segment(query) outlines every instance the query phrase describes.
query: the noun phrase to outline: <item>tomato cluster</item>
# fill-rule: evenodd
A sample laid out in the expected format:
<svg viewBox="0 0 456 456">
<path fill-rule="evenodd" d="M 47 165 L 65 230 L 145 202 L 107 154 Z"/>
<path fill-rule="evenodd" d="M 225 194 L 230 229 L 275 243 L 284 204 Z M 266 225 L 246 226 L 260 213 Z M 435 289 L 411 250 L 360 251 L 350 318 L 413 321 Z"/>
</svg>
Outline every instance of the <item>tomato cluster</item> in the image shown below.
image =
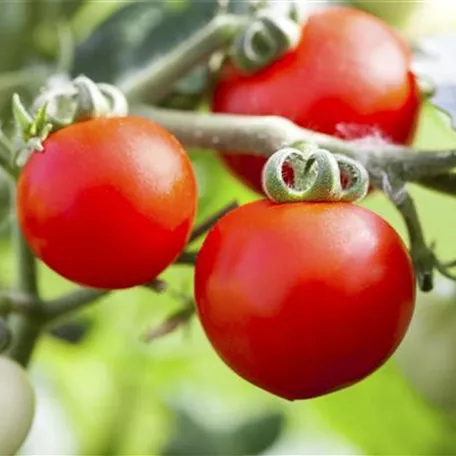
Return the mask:
<svg viewBox="0 0 456 456">
<path fill-rule="evenodd" d="M 415 279 L 410 257 L 398 234 L 378 215 L 349 203 L 301 203 L 277 204 L 263 199 L 235 210 L 221 219 L 209 233 L 196 261 L 195 294 L 198 314 L 208 338 L 222 359 L 238 374 L 263 389 L 289 400 L 316 397 L 350 385 L 372 373 L 390 357 L 404 336 L 414 311 Z M 117 289 L 148 283 L 169 266 L 186 246 L 196 210 L 196 184 L 191 162 L 178 141 L 162 127 L 137 116 L 89 119 L 54 132 L 44 143 L 44 150 L 31 156 L 20 176 L 17 198 L 19 224 L 33 252 L 48 266 L 69 280 L 94 288 Z M 228 113 L 283 116 L 304 127 L 351 139 L 374 133 L 396 143 L 407 143 L 413 135 L 419 104 L 417 84 L 410 70 L 410 51 L 395 33 L 375 17 L 353 9 L 334 7 L 312 14 L 302 27 L 302 36 L 297 48 L 255 74 L 244 74 L 227 62 L 213 96 L 213 111 Z M 247 154 L 223 156 L 230 168 L 252 188 L 261 192 L 261 173 L 266 159 Z"/>
<path fill-rule="evenodd" d="M 369 211 L 344 203 L 308 203 L 276 205 L 270 202 L 261 201 L 243 207 L 225 216 L 209 234 L 199 254 L 196 266 L 195 293 L 199 317 L 209 340 L 222 359 L 243 378 L 268 391 L 290 400 L 316 397 L 353 384 L 379 368 L 392 354 L 405 335 L 413 313 L 415 296 L 415 277 L 408 253 L 397 233 L 381 218 Z M 410 70 L 411 54 L 405 43 L 381 20 L 358 10 L 341 7 L 332 7 L 313 13 L 302 26 L 301 40 L 294 50 L 255 74 L 245 74 L 229 61 L 225 63 L 212 99 L 212 111 L 222 113 L 283 116 L 303 127 L 347 139 L 374 135 L 402 145 L 412 139 L 419 109 L 419 95 L 415 78 Z M 267 159 L 247 153 L 241 154 L 225 154 L 223 159 L 233 173 L 255 191 L 262 193 L 262 171 Z"/>
</svg>

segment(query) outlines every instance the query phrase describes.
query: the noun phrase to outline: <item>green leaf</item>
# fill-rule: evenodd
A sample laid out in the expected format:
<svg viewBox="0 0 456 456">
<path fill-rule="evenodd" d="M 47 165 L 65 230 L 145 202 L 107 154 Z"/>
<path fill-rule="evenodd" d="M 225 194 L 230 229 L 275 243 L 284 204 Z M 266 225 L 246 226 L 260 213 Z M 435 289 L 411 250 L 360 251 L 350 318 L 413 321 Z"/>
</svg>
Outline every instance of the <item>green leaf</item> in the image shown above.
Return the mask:
<svg viewBox="0 0 456 456">
<path fill-rule="evenodd" d="M 164 456 L 183 456 L 188 455 L 211 456 L 216 456 L 220 455 L 219 446 L 217 439 L 217 435 L 209 431 L 196 421 L 191 415 L 184 411 L 180 410 L 175 410 L 174 433 L 170 440 L 166 443 L 161 453 Z"/>
<path fill-rule="evenodd" d="M 273 413 L 264 415 L 245 423 L 227 435 L 227 440 L 229 441 L 232 448 L 229 454 L 238 455 L 252 455 L 261 454 L 273 445 L 280 436 L 284 428 L 285 424 L 284 416 L 279 413 Z"/>
<path fill-rule="evenodd" d="M 196 421 L 188 412 L 181 410 L 175 410 L 174 432 L 171 438 L 166 444 L 162 451 L 163 456 L 207 455 L 214 456 L 241 456 L 261 454 L 274 444 L 282 432 L 284 425 L 284 418 L 282 414 L 276 412 L 263 415 L 249 421 L 236 428 L 223 431 L 214 430 L 210 429 Z"/>
<path fill-rule="evenodd" d="M 27 32 L 26 28 L 28 11 L 30 8 L 29 2 L 13 2 L 7 1 L 1 3 L 0 26 L 0 41 L 2 44 L 0 47 L 0 71 L 9 71 L 17 68 L 25 51 L 21 47 L 27 39 Z"/>
<path fill-rule="evenodd" d="M 400 375 L 393 364 L 389 363 L 375 374 L 354 386 L 317 400 L 312 404 L 333 427 L 363 449 L 367 454 L 388 455 L 408 455 L 455 454 L 456 442 L 454 431 L 437 412 L 418 397 Z"/>
<path fill-rule="evenodd" d="M 83 73 L 97 81 L 113 82 L 138 69 L 146 66 L 188 39 L 191 35 L 197 31 L 213 17 L 216 7 L 216 2 L 194 2 L 186 3 L 178 8 L 175 2 L 170 3 L 162 0 L 129 4 L 116 12 L 97 28 L 92 35 L 76 50 L 75 74 Z"/>
<path fill-rule="evenodd" d="M 61 0 L 61 11 L 66 17 L 71 18 L 86 2 L 87 4 L 87 0 Z"/>
</svg>

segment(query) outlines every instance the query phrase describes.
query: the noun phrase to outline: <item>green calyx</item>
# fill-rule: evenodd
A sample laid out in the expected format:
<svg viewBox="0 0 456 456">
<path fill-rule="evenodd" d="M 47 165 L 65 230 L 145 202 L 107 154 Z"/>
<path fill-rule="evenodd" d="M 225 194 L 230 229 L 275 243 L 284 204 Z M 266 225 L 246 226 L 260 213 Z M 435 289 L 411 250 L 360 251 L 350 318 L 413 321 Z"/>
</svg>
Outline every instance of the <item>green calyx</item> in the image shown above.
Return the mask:
<svg viewBox="0 0 456 456">
<path fill-rule="evenodd" d="M 286 147 L 278 151 L 269 158 L 263 170 L 262 181 L 264 190 L 269 199 L 278 203 L 283 203 L 309 201 L 334 201 L 357 202 L 366 196 L 369 186 L 369 177 L 365 168 L 358 162 L 343 155 L 336 155 L 312 145 L 305 145 L 299 144 L 294 147 Z M 292 170 L 292 178 L 286 180 L 287 172 L 285 166 Z"/>
<path fill-rule="evenodd" d="M 300 39 L 301 33 L 301 25 L 290 15 L 278 15 L 274 12 L 265 8 L 256 12 L 253 18 L 240 32 L 233 44 L 231 51 L 231 58 L 236 67 L 244 72 L 249 73 L 257 71 L 267 66 L 283 55 L 296 47 Z"/>
<path fill-rule="evenodd" d="M 85 76 L 80 76 L 71 81 L 60 81 L 57 87 L 47 88 L 35 101 L 33 107 L 33 115 L 26 109 L 16 93 L 13 97 L 12 108 L 18 133 L 16 144 L 12 151 L 13 163 L 22 168 L 33 153 L 43 151 L 43 143 L 50 133 L 74 123 L 100 117 L 108 117 L 123 116 L 128 114 L 128 104 L 126 98 L 122 92 L 114 86 L 102 83 L 97 84 Z"/>
<path fill-rule="evenodd" d="M 56 87 L 52 87 L 42 93 L 35 102 L 36 108 L 46 103 L 48 107 L 48 117 L 54 125 L 58 128 L 82 121 L 102 117 L 110 117 L 123 116 L 128 114 L 128 104 L 125 95 L 116 87 L 112 85 L 103 83 L 96 83 L 84 75 L 82 75 L 66 83 L 61 83 Z"/>
<path fill-rule="evenodd" d="M 31 155 L 35 152 L 41 152 L 43 149 L 42 143 L 47 137 L 52 130 L 53 126 L 47 119 L 47 105 L 43 104 L 36 112 L 33 117 L 27 110 L 22 103 L 18 94 L 13 94 L 12 107 L 13 114 L 18 131 L 18 147 L 13 150 L 13 161 L 18 166 L 23 166 Z"/>
</svg>

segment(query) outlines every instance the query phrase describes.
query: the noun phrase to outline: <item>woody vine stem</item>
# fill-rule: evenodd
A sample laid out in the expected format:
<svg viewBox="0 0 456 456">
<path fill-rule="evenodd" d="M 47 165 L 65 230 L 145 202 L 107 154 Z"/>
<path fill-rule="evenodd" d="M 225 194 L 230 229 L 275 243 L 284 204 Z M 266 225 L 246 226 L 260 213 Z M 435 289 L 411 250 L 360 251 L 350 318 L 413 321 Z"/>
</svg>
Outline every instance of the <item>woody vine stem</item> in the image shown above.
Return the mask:
<svg viewBox="0 0 456 456">
<path fill-rule="evenodd" d="M 435 269 L 451 276 L 447 268 L 438 261 L 431 247 L 426 243 L 414 202 L 406 188 L 406 182 L 413 182 L 449 195 L 456 195 L 456 179 L 451 172 L 456 166 L 456 150 L 444 151 L 421 151 L 380 142 L 364 141 L 346 141 L 304 129 L 281 117 L 209 114 L 162 109 L 150 106 L 150 102 L 159 103 L 188 71 L 202 64 L 208 64 L 214 54 L 225 50 L 246 27 L 246 18 L 227 14 L 222 12 L 187 41 L 142 71 L 119 83 L 130 103 L 134 114 L 139 114 L 159 123 L 174 134 L 184 146 L 202 148 L 230 153 L 248 152 L 268 157 L 279 149 L 301 142 L 319 146 L 337 155 L 344 155 L 364 166 L 375 186 L 383 190 L 402 215 L 408 230 L 410 249 L 421 289 L 427 291 L 432 288 L 432 276 Z M 3 292 L 0 296 L 0 316 L 6 316 L 12 330 L 12 343 L 7 354 L 26 367 L 41 332 L 58 319 L 103 297 L 108 291 L 79 288 L 68 294 L 51 301 L 44 301 L 39 294 L 36 263 L 15 223 L 14 230 L 17 282 L 13 291 Z M 260 39 L 270 31 L 282 46 L 274 49 L 275 59 L 292 43 L 295 35 L 275 26 L 270 30 L 271 17 L 262 17 Z M 9 145 L 7 139 L 0 135 L 0 165 L 9 176 L 14 190 L 17 173 L 7 158 Z M 200 226 L 195 228 L 191 241 L 202 235 L 228 210 L 233 209 L 232 204 Z M 195 253 L 187 250 L 175 262 L 183 264 L 194 264 Z M 157 292 L 164 291 L 163 283 L 157 281 L 146 286 Z M 255 65 L 261 64 L 260 56 L 255 56 Z M 267 57 L 272 58 L 270 48 Z"/>
</svg>

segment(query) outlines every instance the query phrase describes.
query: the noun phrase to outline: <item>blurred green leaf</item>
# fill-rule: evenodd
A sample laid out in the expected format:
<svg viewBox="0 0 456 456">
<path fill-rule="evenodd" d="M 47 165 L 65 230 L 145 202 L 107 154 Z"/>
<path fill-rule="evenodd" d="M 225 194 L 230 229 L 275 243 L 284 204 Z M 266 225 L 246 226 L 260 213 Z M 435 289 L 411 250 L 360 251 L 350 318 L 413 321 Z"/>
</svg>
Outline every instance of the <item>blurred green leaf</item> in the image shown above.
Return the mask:
<svg viewBox="0 0 456 456">
<path fill-rule="evenodd" d="M 248 421 L 236 428 L 222 431 L 209 429 L 198 422 L 187 412 L 180 410 L 175 410 L 176 421 L 174 434 L 164 447 L 162 452 L 163 456 L 207 455 L 214 456 L 245 456 L 261 454 L 274 444 L 281 434 L 284 426 L 284 418 L 282 414 L 276 413 L 267 414 Z"/>
<path fill-rule="evenodd" d="M 60 324 L 51 329 L 49 332 L 53 337 L 71 344 L 77 344 L 82 342 L 88 335 L 90 331 L 91 327 L 91 323 L 87 319 L 83 319 L 78 317 Z"/>
<path fill-rule="evenodd" d="M 206 89 L 209 82 L 209 72 L 207 66 L 199 66 L 178 83 L 174 91 L 159 104 L 160 106 L 174 109 L 187 110 L 197 110 L 204 100 L 206 93 Z"/>
<path fill-rule="evenodd" d="M 210 1 L 185 3 L 179 8 L 163 0 L 158 0 L 150 2 L 131 3 L 122 7 L 97 28 L 87 40 L 79 46 L 76 53 L 75 74 L 83 73 L 96 80 L 111 82 L 121 79 L 127 74 L 146 66 L 183 42 L 212 18 L 215 11 L 216 3 Z"/>
<path fill-rule="evenodd" d="M 187 412 L 180 410 L 175 410 L 174 432 L 172 437 L 162 450 L 162 456 L 184 456 L 188 455 L 215 456 L 220 455 L 219 442 L 219 435 L 209 431 L 201 425 Z"/>
<path fill-rule="evenodd" d="M 70 18 L 89 0 L 61 0 L 61 10 L 64 15 L 69 18 Z"/>
<path fill-rule="evenodd" d="M 451 417 L 456 416 L 456 390 L 454 386 L 456 382 L 456 283 L 437 274 L 433 293 L 418 293 L 413 320 L 404 340 L 396 353 L 395 357 L 398 367 L 411 386 L 430 404 Z"/>
<path fill-rule="evenodd" d="M 111 1 L 86 0 L 73 15 L 71 21 L 71 25 L 75 35 L 77 42 L 81 42 L 89 36 L 97 26 L 105 21 L 116 11 L 122 8 L 126 4 L 131 3 L 131 0 L 118 0 L 110 2 Z"/>
<path fill-rule="evenodd" d="M 314 401 L 313 405 L 336 429 L 361 447 L 367 454 L 388 455 L 454 455 L 456 451 L 456 440 L 454 436 L 454 428 L 450 427 L 442 416 L 414 394 L 391 362 L 369 378 L 352 387 Z"/>
<path fill-rule="evenodd" d="M 231 446 L 231 451 L 224 454 L 243 455 L 252 455 L 261 454 L 273 445 L 278 440 L 284 428 L 285 423 L 284 416 L 278 413 L 272 413 L 270 414 L 261 416 L 245 423 L 233 431 L 227 434 L 226 439 L 228 440 L 227 447 Z"/>
<path fill-rule="evenodd" d="M 31 34 L 34 30 L 27 30 L 28 19 L 31 6 L 30 2 L 14 1 L 2 2 L 0 18 L 0 41 L 2 44 L 0 47 L 0 71 L 10 71 L 17 68 L 21 61 L 24 50 L 21 48 L 28 38 L 26 34 Z"/>
</svg>

